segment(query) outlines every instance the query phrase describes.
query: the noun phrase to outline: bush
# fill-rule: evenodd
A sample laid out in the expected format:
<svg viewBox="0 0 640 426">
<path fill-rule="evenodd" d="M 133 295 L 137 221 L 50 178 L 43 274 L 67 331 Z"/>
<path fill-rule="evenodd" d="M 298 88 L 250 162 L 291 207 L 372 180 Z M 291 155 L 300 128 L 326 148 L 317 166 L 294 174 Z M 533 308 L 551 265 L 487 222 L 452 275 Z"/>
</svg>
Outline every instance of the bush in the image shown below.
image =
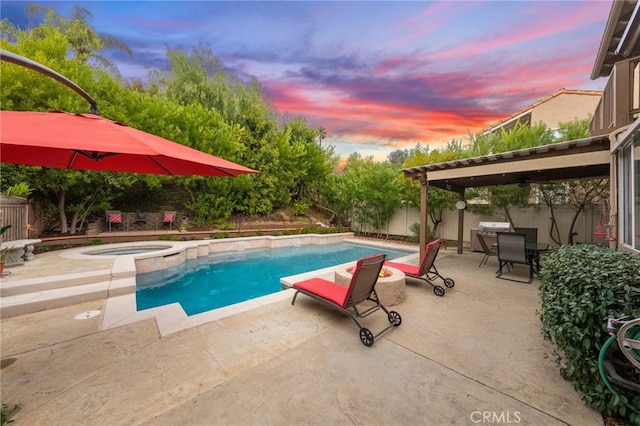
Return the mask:
<svg viewBox="0 0 640 426">
<path fill-rule="evenodd" d="M 312 204 L 311 200 L 304 198 L 293 203 L 292 208 L 292 213 L 296 216 L 304 216 L 310 208 Z"/>
<path fill-rule="evenodd" d="M 633 424 L 640 424 L 640 416 L 627 408 L 626 403 L 630 402 L 633 407 L 640 407 L 640 395 L 613 395 L 606 387 L 598 372 L 598 356 L 601 348 L 607 339 L 606 323 L 608 318 L 629 315 L 640 317 L 640 259 L 628 253 L 595 245 L 568 245 L 555 250 L 547 256 L 539 277 L 540 281 L 542 336 L 554 344 L 555 361 L 563 378 L 572 382 L 574 389 L 582 394 L 584 402 L 609 415 L 626 418 Z"/>
<path fill-rule="evenodd" d="M 14 420 L 10 419 L 16 412 L 20 410 L 20 406 L 17 404 L 11 405 L 3 403 L 0 412 L 0 425 L 5 425 L 14 421 Z"/>
<path fill-rule="evenodd" d="M 417 242 L 419 241 L 420 233 L 420 223 L 415 222 L 417 223 L 413 223 L 409 226 L 409 230 L 413 233 L 413 235 L 410 241 Z M 436 239 L 436 237 L 433 233 L 433 229 L 429 224 L 427 227 L 427 231 L 426 235 L 427 241 L 432 241 Z"/>
</svg>

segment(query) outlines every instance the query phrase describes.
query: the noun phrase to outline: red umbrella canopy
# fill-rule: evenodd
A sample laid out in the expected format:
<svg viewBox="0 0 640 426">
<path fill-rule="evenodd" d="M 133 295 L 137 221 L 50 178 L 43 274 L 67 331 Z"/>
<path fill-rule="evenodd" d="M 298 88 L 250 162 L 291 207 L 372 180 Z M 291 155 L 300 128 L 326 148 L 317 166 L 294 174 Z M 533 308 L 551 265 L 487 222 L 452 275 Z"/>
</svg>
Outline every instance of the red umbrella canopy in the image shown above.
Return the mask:
<svg viewBox="0 0 640 426">
<path fill-rule="evenodd" d="M 97 170 L 172 175 L 236 176 L 257 171 L 145 132 L 127 126 L 94 114 L 72 114 L 59 111 L 43 112 L 0 111 L 0 162 L 67 169 Z"/>
</svg>

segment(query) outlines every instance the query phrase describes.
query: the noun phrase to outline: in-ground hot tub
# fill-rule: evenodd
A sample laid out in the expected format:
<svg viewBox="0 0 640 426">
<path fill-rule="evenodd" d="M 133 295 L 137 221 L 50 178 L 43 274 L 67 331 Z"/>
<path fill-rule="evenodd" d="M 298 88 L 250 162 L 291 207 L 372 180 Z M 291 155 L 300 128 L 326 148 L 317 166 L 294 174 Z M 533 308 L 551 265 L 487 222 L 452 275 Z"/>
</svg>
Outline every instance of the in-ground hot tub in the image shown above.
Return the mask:
<svg viewBox="0 0 640 426">
<path fill-rule="evenodd" d="M 164 244 L 155 244 L 153 245 L 126 245 L 117 247 L 89 249 L 83 251 L 81 254 L 95 256 L 110 256 L 129 255 L 153 252 L 172 248 L 174 245 Z"/>
</svg>

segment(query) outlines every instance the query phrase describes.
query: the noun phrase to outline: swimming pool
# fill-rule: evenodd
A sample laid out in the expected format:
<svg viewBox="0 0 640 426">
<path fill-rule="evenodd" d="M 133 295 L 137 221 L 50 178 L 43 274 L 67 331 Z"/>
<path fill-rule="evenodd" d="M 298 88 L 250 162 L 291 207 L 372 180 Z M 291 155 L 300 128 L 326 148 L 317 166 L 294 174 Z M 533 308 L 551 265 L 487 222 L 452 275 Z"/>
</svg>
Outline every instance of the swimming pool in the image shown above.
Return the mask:
<svg viewBox="0 0 640 426">
<path fill-rule="evenodd" d="M 389 260 L 404 256 L 413 252 L 345 243 L 323 245 L 307 245 L 265 249 L 253 249 L 237 252 L 220 253 L 187 261 L 177 266 L 152 272 L 136 274 L 136 303 L 138 311 L 178 302 L 189 316 L 274 293 L 283 290 L 279 278 L 354 261 L 361 257 L 378 253 L 386 253 Z"/>
</svg>

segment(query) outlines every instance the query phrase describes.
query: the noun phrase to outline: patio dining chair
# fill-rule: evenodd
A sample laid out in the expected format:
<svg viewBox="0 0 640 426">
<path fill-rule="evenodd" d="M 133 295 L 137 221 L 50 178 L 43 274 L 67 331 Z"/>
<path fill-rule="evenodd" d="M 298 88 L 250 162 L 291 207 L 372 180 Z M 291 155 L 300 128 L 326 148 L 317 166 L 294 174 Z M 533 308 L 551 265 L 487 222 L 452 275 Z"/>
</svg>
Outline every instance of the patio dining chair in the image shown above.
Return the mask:
<svg viewBox="0 0 640 426">
<path fill-rule="evenodd" d="M 146 212 L 138 211 L 136 213 L 135 220 L 135 224 L 145 225 L 147 221 L 146 218 L 147 214 Z"/>
<path fill-rule="evenodd" d="M 517 233 L 525 234 L 526 238 L 526 244 L 529 254 L 533 256 L 533 261 L 536 268 L 536 272 L 539 272 L 540 268 L 541 260 L 540 256 L 542 251 L 546 251 L 546 248 L 542 250 L 538 248 L 538 228 L 514 228 L 514 231 Z"/>
<path fill-rule="evenodd" d="M 524 234 L 526 238 L 526 244 L 529 245 L 537 244 L 538 240 L 538 229 L 536 228 L 528 228 L 514 227 L 514 231 L 515 233 Z"/>
<path fill-rule="evenodd" d="M 350 316 L 356 323 L 360 329 L 360 340 L 366 346 L 373 345 L 375 338 L 388 330 L 401 324 L 401 317 L 396 311 L 390 311 L 382 305 L 375 289 L 376 284 L 386 257 L 385 253 L 359 258 L 348 287 L 322 278 L 314 278 L 295 283 L 291 286 L 296 290 L 291 303 L 295 303 L 298 293 L 302 293 Z M 358 319 L 366 317 L 381 309 L 384 311 L 390 324 L 378 333 L 374 334 L 367 328 L 362 326 Z"/>
<path fill-rule="evenodd" d="M 480 244 L 484 252 L 484 255 L 479 265 L 479 267 L 486 263 L 491 256 L 497 256 L 497 250 L 496 252 L 497 247 L 491 246 L 490 248 L 487 244 L 482 234 L 478 233 L 479 234 L 476 234 Z"/>
<path fill-rule="evenodd" d="M 123 218 L 122 214 L 120 210 L 106 210 L 106 218 L 108 226 L 110 233 L 112 230 L 112 224 L 120 224 L 120 226 L 123 222 Z"/>
<path fill-rule="evenodd" d="M 165 211 L 164 214 L 163 219 L 163 223 L 169 223 L 169 229 L 171 230 L 176 218 L 176 211 Z"/>
<path fill-rule="evenodd" d="M 526 245 L 526 234 L 497 232 L 497 244 L 499 265 L 499 269 L 495 277 L 517 282 L 521 282 L 532 283 L 534 272 L 533 259 L 527 250 Z M 512 264 L 524 264 L 529 266 L 529 277 L 528 281 L 524 281 L 502 277 L 504 266 L 514 265 Z"/>
</svg>

